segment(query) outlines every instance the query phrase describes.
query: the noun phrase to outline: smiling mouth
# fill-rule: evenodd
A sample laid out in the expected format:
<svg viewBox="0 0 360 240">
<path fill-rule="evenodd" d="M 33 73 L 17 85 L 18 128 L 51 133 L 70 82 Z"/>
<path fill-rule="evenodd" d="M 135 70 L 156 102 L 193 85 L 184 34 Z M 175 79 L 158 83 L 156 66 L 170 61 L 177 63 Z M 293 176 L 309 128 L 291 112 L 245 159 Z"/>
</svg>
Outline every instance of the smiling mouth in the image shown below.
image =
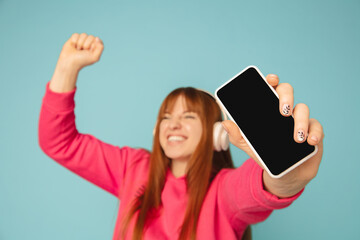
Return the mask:
<svg viewBox="0 0 360 240">
<path fill-rule="evenodd" d="M 170 142 L 178 142 L 186 140 L 186 138 L 182 136 L 176 136 L 172 135 L 170 136 L 169 136 L 167 140 Z"/>
</svg>

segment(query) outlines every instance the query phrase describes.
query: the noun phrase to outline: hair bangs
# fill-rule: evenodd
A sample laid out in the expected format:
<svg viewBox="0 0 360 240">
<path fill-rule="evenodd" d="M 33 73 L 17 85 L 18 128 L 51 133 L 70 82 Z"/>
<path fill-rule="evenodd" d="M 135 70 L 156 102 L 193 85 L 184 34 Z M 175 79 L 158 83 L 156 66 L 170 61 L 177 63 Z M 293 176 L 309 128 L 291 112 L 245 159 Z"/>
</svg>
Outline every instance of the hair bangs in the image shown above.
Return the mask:
<svg viewBox="0 0 360 240">
<path fill-rule="evenodd" d="M 185 105 L 187 111 L 194 112 L 200 115 L 201 117 L 205 115 L 204 112 L 203 105 L 204 107 L 204 101 L 203 97 L 199 91 L 194 88 L 188 87 L 184 88 L 179 88 L 170 93 L 165 99 L 159 112 L 159 116 L 160 120 L 166 113 L 171 113 L 175 105 L 175 104 L 179 97 L 183 97 Z"/>
</svg>

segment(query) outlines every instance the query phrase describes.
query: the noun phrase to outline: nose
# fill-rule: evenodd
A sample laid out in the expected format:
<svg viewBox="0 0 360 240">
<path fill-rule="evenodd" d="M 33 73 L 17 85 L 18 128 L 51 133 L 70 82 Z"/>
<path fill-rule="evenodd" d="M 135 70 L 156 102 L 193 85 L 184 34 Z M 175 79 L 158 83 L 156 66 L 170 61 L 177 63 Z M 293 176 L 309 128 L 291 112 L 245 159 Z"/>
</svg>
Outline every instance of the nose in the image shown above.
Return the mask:
<svg viewBox="0 0 360 240">
<path fill-rule="evenodd" d="M 181 123 L 179 119 L 177 118 L 172 118 L 170 121 L 169 125 L 170 129 L 174 130 L 175 129 L 180 129 L 181 127 Z"/>
</svg>

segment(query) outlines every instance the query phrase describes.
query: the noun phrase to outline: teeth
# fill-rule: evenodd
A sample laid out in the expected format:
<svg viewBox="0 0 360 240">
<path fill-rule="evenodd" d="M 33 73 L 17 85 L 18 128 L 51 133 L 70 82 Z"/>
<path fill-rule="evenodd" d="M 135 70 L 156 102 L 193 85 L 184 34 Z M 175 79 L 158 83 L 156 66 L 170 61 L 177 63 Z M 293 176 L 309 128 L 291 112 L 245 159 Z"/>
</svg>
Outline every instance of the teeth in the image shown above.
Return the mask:
<svg viewBox="0 0 360 240">
<path fill-rule="evenodd" d="M 168 141 L 181 141 L 185 140 L 185 138 L 181 136 L 170 136 L 168 139 Z"/>
</svg>

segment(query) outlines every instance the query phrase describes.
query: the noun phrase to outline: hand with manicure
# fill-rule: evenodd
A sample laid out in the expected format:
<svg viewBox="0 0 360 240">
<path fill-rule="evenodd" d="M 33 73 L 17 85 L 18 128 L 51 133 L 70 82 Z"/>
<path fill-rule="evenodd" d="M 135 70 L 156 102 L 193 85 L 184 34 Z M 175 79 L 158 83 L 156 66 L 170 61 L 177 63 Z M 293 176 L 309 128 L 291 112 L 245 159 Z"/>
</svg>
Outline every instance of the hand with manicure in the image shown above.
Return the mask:
<svg viewBox="0 0 360 240">
<path fill-rule="evenodd" d="M 323 141 L 324 135 L 322 125 L 315 119 L 309 119 L 309 108 L 305 103 L 300 103 L 294 106 L 294 94 L 293 87 L 287 83 L 279 83 L 279 79 L 277 75 L 273 74 L 269 74 L 266 78 L 267 82 L 275 89 L 279 96 L 279 110 L 282 115 L 288 117 L 293 116 L 295 124 L 293 137 L 296 142 L 301 143 L 306 141 L 311 145 L 318 145 L 318 152 L 311 158 L 281 178 L 279 179 L 272 179 L 265 170 L 263 176 L 265 189 L 280 197 L 287 197 L 295 194 L 305 187 L 305 185 L 317 175 L 323 152 Z M 231 143 L 244 151 L 262 167 L 262 166 L 242 136 L 238 128 L 234 122 L 228 120 L 223 122 L 223 126 L 228 132 Z"/>
</svg>

